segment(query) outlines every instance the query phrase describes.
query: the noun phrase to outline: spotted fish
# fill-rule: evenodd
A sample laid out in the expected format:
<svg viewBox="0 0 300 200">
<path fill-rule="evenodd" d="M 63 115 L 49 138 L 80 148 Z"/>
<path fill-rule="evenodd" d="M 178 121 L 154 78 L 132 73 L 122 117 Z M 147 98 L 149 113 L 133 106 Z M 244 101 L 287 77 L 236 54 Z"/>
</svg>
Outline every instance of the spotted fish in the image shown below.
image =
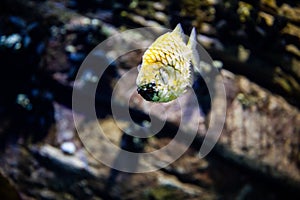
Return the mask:
<svg viewBox="0 0 300 200">
<path fill-rule="evenodd" d="M 179 23 L 174 30 L 166 33 L 157 38 L 145 52 L 142 58 L 142 62 L 139 68 L 139 72 L 136 81 L 138 93 L 147 101 L 158 102 L 168 102 L 177 98 L 187 91 L 188 87 L 192 87 L 192 67 L 198 67 L 199 63 L 199 56 L 196 47 L 196 32 L 194 27 L 192 31 L 188 43 L 186 44 L 183 31 L 181 26 Z"/>
</svg>

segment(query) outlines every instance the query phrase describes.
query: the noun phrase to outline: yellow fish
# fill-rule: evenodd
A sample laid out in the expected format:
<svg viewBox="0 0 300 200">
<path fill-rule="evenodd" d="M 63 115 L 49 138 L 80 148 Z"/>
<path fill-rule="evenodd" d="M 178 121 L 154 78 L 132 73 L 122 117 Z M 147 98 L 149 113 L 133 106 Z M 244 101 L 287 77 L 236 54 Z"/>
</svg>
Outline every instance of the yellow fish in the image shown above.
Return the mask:
<svg viewBox="0 0 300 200">
<path fill-rule="evenodd" d="M 136 81 L 138 93 L 147 101 L 160 102 L 168 102 L 177 98 L 185 92 L 186 92 L 189 87 L 192 87 L 192 69 L 191 64 L 194 67 L 198 67 L 199 63 L 199 56 L 196 47 L 196 32 L 194 27 L 192 31 L 187 45 L 184 39 L 184 34 L 181 26 L 179 23 L 172 32 L 167 32 L 156 39 L 153 43 L 145 52 L 142 58 L 142 62 L 139 68 L 138 76 Z"/>
</svg>

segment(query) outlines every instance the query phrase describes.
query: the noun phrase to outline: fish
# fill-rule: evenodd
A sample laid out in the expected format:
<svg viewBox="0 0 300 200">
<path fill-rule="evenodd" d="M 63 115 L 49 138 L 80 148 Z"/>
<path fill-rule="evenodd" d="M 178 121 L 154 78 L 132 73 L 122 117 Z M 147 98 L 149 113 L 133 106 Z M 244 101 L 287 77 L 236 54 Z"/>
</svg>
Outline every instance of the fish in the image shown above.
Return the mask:
<svg viewBox="0 0 300 200">
<path fill-rule="evenodd" d="M 138 69 L 138 75 L 136 79 L 137 91 L 146 101 L 157 102 L 169 102 L 176 99 L 186 92 L 188 88 L 192 88 L 193 78 L 193 68 L 198 66 L 200 62 L 198 53 L 196 47 L 197 43 L 196 38 L 196 32 L 194 27 L 192 30 L 188 41 L 186 44 L 184 33 L 180 24 L 178 24 L 172 32 L 168 32 L 158 37 L 146 50 L 142 57 L 142 61 Z"/>
</svg>

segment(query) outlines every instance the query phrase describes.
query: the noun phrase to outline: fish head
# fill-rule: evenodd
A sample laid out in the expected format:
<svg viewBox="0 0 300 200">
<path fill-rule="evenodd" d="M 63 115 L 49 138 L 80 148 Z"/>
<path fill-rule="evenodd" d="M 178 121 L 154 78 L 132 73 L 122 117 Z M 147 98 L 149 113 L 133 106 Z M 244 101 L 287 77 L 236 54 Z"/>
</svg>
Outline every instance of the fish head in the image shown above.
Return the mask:
<svg viewBox="0 0 300 200">
<path fill-rule="evenodd" d="M 156 83 L 154 82 L 149 82 L 151 83 L 147 83 L 140 86 L 138 86 L 137 90 L 138 92 L 145 100 L 150 101 L 159 101 L 159 99 L 160 99 L 158 95 L 159 95 L 158 88 L 157 90 Z"/>
<path fill-rule="evenodd" d="M 138 92 L 145 100 L 155 102 L 168 102 L 173 100 L 177 98 L 177 96 L 174 92 L 169 90 L 168 86 L 164 85 L 158 85 L 154 82 L 153 82 L 138 86 L 137 90 Z"/>
<path fill-rule="evenodd" d="M 137 79 L 137 91 L 145 100 L 155 102 L 168 102 L 177 98 L 181 94 L 183 90 L 179 80 L 183 79 L 173 66 L 163 65 L 159 63 L 149 65 L 142 65 L 139 72 Z"/>
</svg>

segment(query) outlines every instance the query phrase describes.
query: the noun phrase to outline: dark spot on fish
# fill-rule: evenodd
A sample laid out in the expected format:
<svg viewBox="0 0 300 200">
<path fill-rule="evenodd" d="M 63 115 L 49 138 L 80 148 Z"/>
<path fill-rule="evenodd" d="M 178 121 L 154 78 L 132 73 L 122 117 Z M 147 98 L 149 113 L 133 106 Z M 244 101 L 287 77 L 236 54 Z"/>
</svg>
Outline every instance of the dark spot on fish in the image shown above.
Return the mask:
<svg viewBox="0 0 300 200">
<path fill-rule="evenodd" d="M 156 84 L 154 83 L 150 83 L 143 85 L 139 87 L 138 88 L 137 90 L 140 95 L 146 100 L 149 101 L 153 101 L 155 97 L 159 96 L 158 95 L 158 92 L 156 88 Z"/>
</svg>

